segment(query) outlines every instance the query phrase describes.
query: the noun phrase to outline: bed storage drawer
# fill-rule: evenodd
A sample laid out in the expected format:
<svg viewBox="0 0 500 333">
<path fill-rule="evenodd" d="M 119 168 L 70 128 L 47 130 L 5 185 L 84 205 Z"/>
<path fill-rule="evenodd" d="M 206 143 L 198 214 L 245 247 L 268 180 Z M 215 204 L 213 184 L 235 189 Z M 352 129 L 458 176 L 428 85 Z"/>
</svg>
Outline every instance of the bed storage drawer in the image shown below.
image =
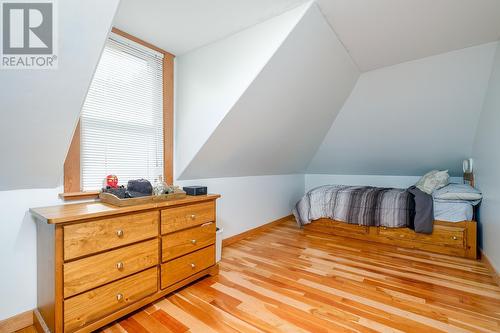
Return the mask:
<svg viewBox="0 0 500 333">
<path fill-rule="evenodd" d="M 215 204 L 214 200 L 209 202 L 204 202 L 196 204 L 183 206 L 175 208 L 167 209 L 161 211 L 161 233 L 165 234 L 192 227 L 206 223 L 215 221 Z"/>
<path fill-rule="evenodd" d="M 363 236 L 369 234 L 369 227 L 346 223 L 323 218 L 314 221 L 306 226 L 308 230 L 312 230 L 320 232 L 333 233 L 340 236 L 351 237 L 357 238 L 359 236 Z"/>
<path fill-rule="evenodd" d="M 422 243 L 433 244 L 441 244 L 449 247 L 464 248 L 465 246 L 465 229 L 460 227 L 445 226 L 439 225 L 434 225 L 433 232 L 432 234 L 425 234 L 417 233 L 407 228 L 392 228 L 380 227 L 378 231 L 380 235 L 390 239 L 414 241 Z"/>
<path fill-rule="evenodd" d="M 215 222 L 208 222 L 201 225 L 162 236 L 162 261 L 165 262 L 213 244 L 215 243 L 216 227 Z"/>
<path fill-rule="evenodd" d="M 157 265 L 159 261 L 158 257 L 159 241 L 158 239 L 151 240 L 113 250 L 74 261 L 65 263 L 63 267 L 64 285 L 64 297 L 67 298 L 77 294 L 105 284 L 133 274 L 143 270 Z"/>
<path fill-rule="evenodd" d="M 158 233 L 158 225 L 159 215 L 157 211 L 142 213 L 132 214 L 89 222 L 64 226 L 64 259 L 67 260 L 95 253 L 155 237 Z"/>
<path fill-rule="evenodd" d="M 210 246 L 202 249 L 170 261 L 161 265 L 161 288 L 163 289 L 205 269 L 215 264 L 215 245 Z"/>
<path fill-rule="evenodd" d="M 65 332 L 72 332 L 88 324 L 155 293 L 157 290 L 157 267 L 142 272 L 104 286 L 70 298 L 64 301 L 64 328 Z"/>
</svg>

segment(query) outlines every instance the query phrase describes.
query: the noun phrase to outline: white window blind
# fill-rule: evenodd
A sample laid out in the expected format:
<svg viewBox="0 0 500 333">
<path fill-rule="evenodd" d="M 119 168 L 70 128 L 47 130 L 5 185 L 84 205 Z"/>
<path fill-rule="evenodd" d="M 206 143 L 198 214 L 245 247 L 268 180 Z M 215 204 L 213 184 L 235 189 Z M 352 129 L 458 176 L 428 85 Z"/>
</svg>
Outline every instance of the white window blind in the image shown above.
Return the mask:
<svg viewBox="0 0 500 333">
<path fill-rule="evenodd" d="M 110 174 L 117 175 L 120 184 L 126 185 L 128 180 L 143 178 L 151 181 L 163 173 L 163 58 L 162 54 L 113 34 L 108 40 L 96 71 L 83 107 L 81 118 L 81 165 L 82 187 L 84 191 L 99 189 L 103 186 L 105 177 Z"/>
</svg>

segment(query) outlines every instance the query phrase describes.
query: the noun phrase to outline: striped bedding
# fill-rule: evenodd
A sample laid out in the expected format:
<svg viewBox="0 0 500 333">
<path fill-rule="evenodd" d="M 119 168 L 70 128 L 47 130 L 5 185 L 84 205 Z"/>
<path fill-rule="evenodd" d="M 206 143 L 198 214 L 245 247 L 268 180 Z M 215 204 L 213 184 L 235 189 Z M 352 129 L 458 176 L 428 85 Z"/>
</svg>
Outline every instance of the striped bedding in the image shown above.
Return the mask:
<svg viewBox="0 0 500 333">
<path fill-rule="evenodd" d="M 293 212 L 298 224 L 302 226 L 309 223 L 313 220 L 324 218 L 329 218 L 337 221 L 366 226 L 407 227 L 412 226 L 415 213 L 415 205 L 414 196 L 408 191 L 404 189 L 387 188 L 359 186 L 329 185 L 319 187 L 310 191 L 297 203 Z"/>
</svg>

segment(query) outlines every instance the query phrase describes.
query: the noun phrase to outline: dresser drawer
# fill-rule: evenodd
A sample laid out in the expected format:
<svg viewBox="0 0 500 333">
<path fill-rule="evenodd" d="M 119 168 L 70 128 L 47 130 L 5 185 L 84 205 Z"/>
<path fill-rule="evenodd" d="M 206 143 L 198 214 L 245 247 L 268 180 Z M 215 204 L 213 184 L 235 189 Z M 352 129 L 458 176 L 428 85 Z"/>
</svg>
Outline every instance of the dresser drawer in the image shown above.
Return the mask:
<svg viewBox="0 0 500 333">
<path fill-rule="evenodd" d="M 215 264 L 215 245 L 210 246 L 205 248 L 178 258 L 170 261 L 162 265 L 161 276 L 161 288 L 163 289 L 169 286 L 203 270 Z"/>
<path fill-rule="evenodd" d="M 64 259 L 67 260 L 132 243 L 154 237 L 158 235 L 158 221 L 159 217 L 158 212 L 151 212 L 135 214 L 131 214 L 118 217 L 71 225 L 64 227 Z"/>
<path fill-rule="evenodd" d="M 158 239 L 151 240 L 128 246 L 67 263 L 63 264 L 64 288 L 64 297 L 67 298 L 77 294 L 119 279 L 125 277 L 153 266 L 157 265 L 159 261 L 158 257 L 159 241 Z"/>
<path fill-rule="evenodd" d="M 169 233 L 184 229 L 203 224 L 203 223 L 215 221 L 215 202 L 213 201 L 190 205 L 167 209 L 161 211 L 161 230 L 162 234 Z"/>
<path fill-rule="evenodd" d="M 407 228 L 392 228 L 380 227 L 378 231 L 380 235 L 390 239 L 414 241 L 429 244 L 438 244 L 452 247 L 461 248 L 465 248 L 464 239 L 465 228 L 434 225 L 433 232 L 432 234 L 427 234 L 417 233 Z"/>
<path fill-rule="evenodd" d="M 215 222 L 209 222 L 198 226 L 162 236 L 162 261 L 164 262 L 205 247 L 215 243 L 216 227 Z"/>
<path fill-rule="evenodd" d="M 152 268 L 145 271 L 76 296 L 64 301 L 64 328 L 65 332 L 69 332 L 74 331 L 88 324 L 142 299 L 156 292 L 157 290 L 157 268 Z"/>
</svg>

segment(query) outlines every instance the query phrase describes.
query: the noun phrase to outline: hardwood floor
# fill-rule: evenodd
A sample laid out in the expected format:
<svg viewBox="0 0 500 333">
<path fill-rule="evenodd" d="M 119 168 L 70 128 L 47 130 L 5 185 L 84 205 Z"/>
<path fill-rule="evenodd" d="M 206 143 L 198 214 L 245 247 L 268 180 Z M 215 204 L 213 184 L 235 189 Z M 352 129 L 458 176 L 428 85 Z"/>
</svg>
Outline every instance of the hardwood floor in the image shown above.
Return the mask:
<svg viewBox="0 0 500 333">
<path fill-rule="evenodd" d="M 37 333 L 37 332 L 34 326 L 29 326 L 31 327 L 27 327 L 23 329 L 16 331 L 16 333 Z"/>
<path fill-rule="evenodd" d="M 500 332 L 500 287 L 496 285 L 487 268 L 479 261 L 393 247 L 302 231 L 291 221 L 224 248 L 220 276 L 205 278 L 103 329 L 106 333 L 125 332 L 345 332 Z"/>
</svg>

